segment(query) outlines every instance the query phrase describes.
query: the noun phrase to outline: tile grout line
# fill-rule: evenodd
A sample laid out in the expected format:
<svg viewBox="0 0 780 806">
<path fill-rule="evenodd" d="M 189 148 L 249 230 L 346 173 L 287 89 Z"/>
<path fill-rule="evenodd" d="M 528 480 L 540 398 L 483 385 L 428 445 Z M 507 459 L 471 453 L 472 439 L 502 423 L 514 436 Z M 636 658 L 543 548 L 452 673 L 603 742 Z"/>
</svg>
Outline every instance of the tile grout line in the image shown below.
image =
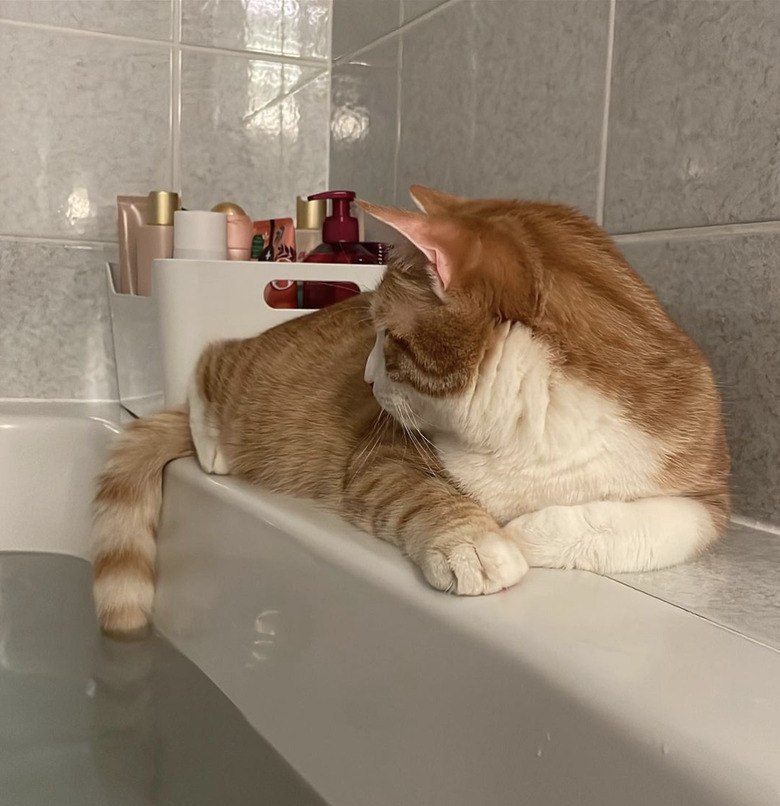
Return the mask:
<svg viewBox="0 0 780 806">
<path fill-rule="evenodd" d="M 741 631 L 737 628 L 723 623 L 712 616 L 701 613 L 689 606 L 672 600 L 657 592 L 653 592 L 616 576 L 606 575 L 606 578 L 636 592 L 647 596 L 657 601 L 680 610 L 706 623 L 774 652 L 780 653 L 780 649 L 760 639 Z"/>
<path fill-rule="evenodd" d="M 182 58 L 181 45 L 182 23 L 182 5 L 181 0 L 171 0 L 172 6 L 172 43 L 171 56 L 170 115 L 171 177 L 171 189 L 181 194 L 182 190 L 181 147 L 181 112 L 182 106 L 181 97 Z"/>
<path fill-rule="evenodd" d="M 328 69 L 327 73 L 328 91 L 327 118 L 326 157 L 326 171 L 325 184 L 328 190 L 331 186 L 331 157 L 332 135 L 333 95 L 333 61 L 332 57 L 333 49 L 333 27 L 334 19 L 333 0 L 331 0 L 328 27 Z M 297 208 L 295 224 L 298 225 L 297 218 Z"/>
<path fill-rule="evenodd" d="M 5 26 L 32 29 L 72 36 L 79 36 L 109 41 L 147 45 L 151 47 L 170 48 L 174 45 L 172 39 L 149 39 L 141 37 L 57 26 L 43 23 L 32 23 L 14 20 L 0 19 L 0 29 Z M 293 64 L 307 67 L 327 69 L 330 61 L 326 58 L 300 58 L 267 52 L 240 50 L 214 46 L 179 43 L 178 47 L 183 51 L 229 56 L 285 64 Z"/>
<path fill-rule="evenodd" d="M 110 240 L 102 240 L 94 239 L 84 240 L 52 237 L 50 236 L 0 234 L 0 242 L 11 242 L 38 243 L 67 246 L 93 247 L 116 246 L 118 242 Z"/>
<path fill-rule="evenodd" d="M 780 536 L 780 526 L 770 523 L 765 522 L 752 518 L 740 515 L 733 515 L 730 522 L 756 530 Z"/>
<path fill-rule="evenodd" d="M 321 78 L 330 74 L 330 68 L 322 70 L 289 90 L 280 92 L 281 94 L 254 110 L 253 109 L 252 116 L 267 109 L 273 108 L 276 105 L 281 103 L 285 100 L 294 96 L 298 93 L 312 85 Z"/>
<path fill-rule="evenodd" d="M 0 403 L 6 404 L 7 403 L 57 403 L 104 404 L 120 404 L 119 398 L 59 398 L 37 397 L 0 397 Z"/>
<path fill-rule="evenodd" d="M 399 0 L 397 23 L 398 40 L 396 44 L 396 100 L 395 133 L 393 155 L 392 185 L 391 189 L 391 205 L 398 206 L 398 171 L 400 155 L 401 121 L 401 85 L 403 69 L 403 34 L 404 20 L 406 12 L 405 0 Z"/>
<path fill-rule="evenodd" d="M 629 233 L 608 233 L 617 244 L 627 244 L 643 242 L 654 240 L 683 240 L 693 238 L 703 238 L 711 236 L 728 235 L 742 235 L 776 233 L 780 233 L 780 220 L 744 222 L 729 224 L 703 225 L 687 227 L 642 231 Z"/>
<path fill-rule="evenodd" d="M 396 99 L 396 116 L 395 139 L 393 170 L 393 177 L 392 200 L 393 205 L 398 205 L 398 187 L 400 155 L 402 123 L 401 119 L 402 113 L 402 83 L 404 51 L 403 42 L 404 38 L 402 33 L 398 38 L 397 51 L 397 76 Z"/>
<path fill-rule="evenodd" d="M 606 193 L 607 154 L 608 148 L 609 120 L 611 97 L 611 84 L 613 65 L 615 26 L 616 0 L 610 0 L 608 24 L 608 31 L 603 115 L 602 122 L 602 131 L 596 205 L 597 211 L 596 221 L 600 226 L 604 225 Z"/>
<path fill-rule="evenodd" d="M 355 50 L 339 57 L 332 62 L 335 64 L 340 64 L 360 55 L 374 47 L 389 41 L 395 36 L 403 33 L 432 18 L 445 9 L 452 6 L 462 0 L 446 0 L 442 4 L 433 8 L 416 18 L 394 30 L 388 32 Z"/>
<path fill-rule="evenodd" d="M 719 225 L 707 225 L 661 230 L 652 230 L 629 233 L 608 234 L 618 244 L 640 243 L 656 240 L 680 240 L 705 238 L 711 236 L 729 235 L 780 234 L 780 219 L 771 221 L 747 222 Z M 89 239 L 83 240 L 76 238 L 0 233 L 0 241 L 38 242 L 74 246 L 95 246 L 116 245 L 116 241 L 111 240 Z M 324 72 L 297 87 L 286 95 L 274 100 L 270 105 L 298 92 L 322 76 Z"/>
</svg>

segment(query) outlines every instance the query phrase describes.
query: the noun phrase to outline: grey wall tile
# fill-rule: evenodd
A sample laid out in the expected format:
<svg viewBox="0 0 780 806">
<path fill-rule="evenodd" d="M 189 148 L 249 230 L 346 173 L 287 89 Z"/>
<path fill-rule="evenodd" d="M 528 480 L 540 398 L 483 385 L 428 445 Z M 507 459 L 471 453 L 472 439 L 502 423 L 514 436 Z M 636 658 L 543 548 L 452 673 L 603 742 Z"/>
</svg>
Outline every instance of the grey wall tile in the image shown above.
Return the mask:
<svg viewBox="0 0 780 806">
<path fill-rule="evenodd" d="M 688 563 L 652 572 L 620 574 L 616 577 L 622 582 L 758 641 L 780 651 L 780 536 L 768 531 L 760 531 L 733 524 L 727 536 L 704 555 Z"/>
<path fill-rule="evenodd" d="M 0 0 L 0 18 L 51 25 L 53 26 L 154 39 L 167 40 L 171 39 L 172 19 L 172 0 L 74 0 Z"/>
<path fill-rule="evenodd" d="M 313 68 L 236 56 L 185 51 L 182 64 L 181 135 L 182 190 L 185 207 L 208 209 L 218 202 L 229 200 L 238 203 L 255 219 L 295 214 L 295 193 L 312 193 L 327 186 L 327 164 L 329 101 L 328 77 Z"/>
<path fill-rule="evenodd" d="M 117 394 L 104 265 L 111 249 L 86 245 L 63 245 L 2 239 L 0 243 L 0 397 L 19 397 L 116 399 Z"/>
<path fill-rule="evenodd" d="M 613 232 L 619 232 L 780 218 L 780 151 L 778 147 L 780 79 L 780 2 L 769 0 L 617 0 L 609 138 L 605 225 Z"/>
<path fill-rule="evenodd" d="M 403 32 L 403 55 L 400 157 L 397 198 L 405 198 L 407 185 L 417 182 L 464 195 L 533 197 L 567 202 L 595 215 L 605 82 L 609 8 L 607 0 L 549 0 L 542 2 L 519 0 L 474 0 L 445 7 L 438 13 Z"/>
<path fill-rule="evenodd" d="M 116 195 L 120 193 L 146 193 L 153 187 L 167 187 L 170 181 L 169 116 L 169 48 L 14 26 L 0 22 L 0 72 L 4 77 L 0 89 L 0 184 L 7 199 L 14 200 L 0 212 L 0 233 L 98 240 L 116 238 Z"/>
<path fill-rule="evenodd" d="M 294 216 L 295 197 L 323 191 L 329 189 L 328 172 L 328 127 L 330 104 L 330 77 L 326 74 L 321 74 L 281 101 L 282 113 L 282 133 L 281 137 L 282 161 L 278 174 L 282 194 L 279 201 L 268 207 L 268 212 L 278 209 L 287 210 L 289 205 L 289 215 Z"/>
<path fill-rule="evenodd" d="M 330 181 L 331 186 L 353 189 L 362 197 L 377 203 L 394 204 L 394 167 L 397 127 L 397 104 L 399 39 L 395 37 L 362 53 L 353 61 L 337 63 L 332 70 Z"/>
<path fill-rule="evenodd" d="M 655 238 L 619 242 L 621 250 L 659 296 L 675 320 L 688 331 L 709 357 L 723 393 L 733 465 L 732 477 L 735 511 L 758 519 L 780 523 L 780 313 L 780 225 L 775 233 L 709 235 L 705 232 L 666 240 Z"/>
<path fill-rule="evenodd" d="M 236 0 L 182 0 L 182 41 L 186 43 L 307 58 L 327 59 L 329 55 L 329 40 L 331 0 L 297 0 L 293 2 L 240 2 Z"/>
<path fill-rule="evenodd" d="M 441 6 L 447 0 L 401 0 L 402 6 L 402 22 L 406 23 L 437 7 Z"/>
<path fill-rule="evenodd" d="M 332 59 L 336 59 L 346 54 L 352 53 L 382 36 L 400 27 L 400 0 L 333 0 Z"/>
</svg>

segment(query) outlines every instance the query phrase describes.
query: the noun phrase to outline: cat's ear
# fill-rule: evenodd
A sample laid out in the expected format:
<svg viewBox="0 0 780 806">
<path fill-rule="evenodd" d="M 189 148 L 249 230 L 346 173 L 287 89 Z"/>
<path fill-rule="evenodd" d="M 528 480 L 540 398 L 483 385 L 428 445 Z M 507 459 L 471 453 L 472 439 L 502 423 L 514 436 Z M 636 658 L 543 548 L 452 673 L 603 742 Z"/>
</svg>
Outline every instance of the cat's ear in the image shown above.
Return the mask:
<svg viewBox="0 0 780 806">
<path fill-rule="evenodd" d="M 434 284 L 434 290 L 442 299 L 453 280 L 453 268 L 449 253 L 448 243 L 452 241 L 452 225 L 446 222 L 431 220 L 424 214 L 375 205 L 361 200 L 356 200 L 356 204 L 368 214 L 392 227 L 417 247 L 428 259 Z"/>
<path fill-rule="evenodd" d="M 429 215 L 435 215 L 444 213 L 452 210 L 460 206 L 466 199 L 462 197 L 449 194 L 431 189 L 418 185 L 412 185 L 410 188 L 410 196 L 417 207 L 423 212 Z"/>
</svg>

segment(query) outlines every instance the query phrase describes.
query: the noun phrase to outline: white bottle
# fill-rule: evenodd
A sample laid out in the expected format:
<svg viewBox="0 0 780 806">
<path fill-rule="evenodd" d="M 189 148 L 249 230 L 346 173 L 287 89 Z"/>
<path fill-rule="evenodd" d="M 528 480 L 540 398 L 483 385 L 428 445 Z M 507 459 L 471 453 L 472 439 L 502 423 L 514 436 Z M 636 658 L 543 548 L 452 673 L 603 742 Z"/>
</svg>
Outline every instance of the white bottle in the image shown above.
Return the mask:
<svg viewBox="0 0 780 806">
<path fill-rule="evenodd" d="M 175 212 L 174 217 L 173 248 L 173 258 L 179 259 L 214 260 L 227 260 L 227 214 L 219 212 L 188 210 Z"/>
</svg>

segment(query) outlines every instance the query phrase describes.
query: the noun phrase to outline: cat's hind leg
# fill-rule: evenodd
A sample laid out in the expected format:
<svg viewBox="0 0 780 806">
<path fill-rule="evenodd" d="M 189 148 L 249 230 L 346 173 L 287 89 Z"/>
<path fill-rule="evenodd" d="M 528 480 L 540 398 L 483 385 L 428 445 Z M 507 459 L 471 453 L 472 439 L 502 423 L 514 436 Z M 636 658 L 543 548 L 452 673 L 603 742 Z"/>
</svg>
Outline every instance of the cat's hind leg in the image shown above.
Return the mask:
<svg viewBox="0 0 780 806">
<path fill-rule="evenodd" d="M 552 506 L 520 516 L 507 524 L 503 531 L 514 539 L 531 566 L 570 569 L 576 568 L 604 574 L 653 570 L 677 564 L 692 558 L 718 537 L 722 527 L 712 509 L 699 501 L 683 497 L 652 497 L 629 502 L 599 501 L 570 506 Z"/>
<path fill-rule="evenodd" d="M 225 475 L 230 473 L 229 465 L 220 441 L 220 431 L 209 402 L 204 399 L 197 381 L 197 375 L 193 375 L 188 390 L 188 400 L 190 429 L 198 460 L 203 470 L 210 474 Z"/>
</svg>

